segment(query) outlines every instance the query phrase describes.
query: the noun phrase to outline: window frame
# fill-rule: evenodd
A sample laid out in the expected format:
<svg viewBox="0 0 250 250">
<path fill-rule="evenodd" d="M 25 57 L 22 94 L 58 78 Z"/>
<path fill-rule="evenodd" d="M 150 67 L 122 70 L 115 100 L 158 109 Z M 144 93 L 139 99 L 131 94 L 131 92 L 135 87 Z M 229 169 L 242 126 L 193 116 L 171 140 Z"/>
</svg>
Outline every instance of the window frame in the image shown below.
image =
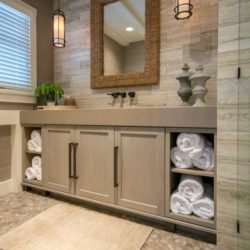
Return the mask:
<svg viewBox="0 0 250 250">
<path fill-rule="evenodd" d="M 31 58 L 30 56 L 31 62 L 31 89 L 27 91 L 27 90 L 12 89 L 2 88 L 0 86 L 0 102 L 4 102 L 25 103 L 35 103 L 34 93 L 35 89 L 37 86 L 37 37 L 36 30 L 37 32 L 36 26 L 37 26 L 36 22 L 37 16 L 37 10 L 33 7 L 27 4 L 20 0 L 0 0 L 0 2 L 9 6 L 31 17 L 31 28 L 30 32 L 31 32 L 30 36 L 31 52 Z"/>
</svg>

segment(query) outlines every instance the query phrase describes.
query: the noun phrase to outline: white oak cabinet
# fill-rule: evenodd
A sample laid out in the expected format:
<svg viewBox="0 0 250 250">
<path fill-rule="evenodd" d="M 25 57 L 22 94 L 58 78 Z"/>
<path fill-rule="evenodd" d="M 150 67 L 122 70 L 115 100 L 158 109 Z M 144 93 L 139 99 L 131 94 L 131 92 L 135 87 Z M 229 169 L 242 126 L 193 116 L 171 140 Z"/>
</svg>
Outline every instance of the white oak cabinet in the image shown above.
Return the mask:
<svg viewBox="0 0 250 250">
<path fill-rule="evenodd" d="M 74 131 L 71 127 L 57 126 L 47 126 L 44 131 L 43 146 L 43 176 L 44 186 L 48 188 L 56 190 L 67 193 L 74 193 L 74 187 L 75 183 L 72 177 L 72 162 L 70 162 L 71 157 L 72 153 L 72 143 L 74 140 Z"/>
<path fill-rule="evenodd" d="M 114 129 L 111 127 L 82 127 L 76 129 L 76 159 L 77 165 L 76 188 L 76 194 L 80 196 L 109 203 L 114 203 L 114 156 L 113 152 L 114 148 Z"/>
<path fill-rule="evenodd" d="M 44 177 L 44 185 L 48 188 L 107 203 L 116 204 L 120 206 L 158 215 L 164 215 L 164 129 L 152 128 L 129 128 L 123 127 L 119 128 L 107 127 L 69 127 L 45 126 Z"/>
<path fill-rule="evenodd" d="M 115 136 L 116 141 L 116 145 L 118 148 L 117 166 L 118 170 L 117 183 L 117 204 L 121 206 L 142 211 L 153 214 L 164 216 L 164 129 L 152 128 L 117 128 Z"/>
<path fill-rule="evenodd" d="M 114 141 L 114 128 L 82 127 L 47 126 L 44 128 L 44 163 L 43 161 L 44 187 L 67 193 L 74 194 L 84 197 L 109 203 L 114 203 L 114 163 L 113 159 Z"/>
</svg>

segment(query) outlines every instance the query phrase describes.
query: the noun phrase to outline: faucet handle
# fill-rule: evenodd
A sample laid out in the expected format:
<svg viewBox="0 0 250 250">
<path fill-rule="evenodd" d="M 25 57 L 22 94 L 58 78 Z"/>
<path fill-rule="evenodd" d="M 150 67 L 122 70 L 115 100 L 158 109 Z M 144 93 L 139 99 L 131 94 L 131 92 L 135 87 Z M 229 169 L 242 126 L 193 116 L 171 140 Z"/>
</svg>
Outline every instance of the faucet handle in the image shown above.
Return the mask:
<svg viewBox="0 0 250 250">
<path fill-rule="evenodd" d="M 120 94 L 121 93 L 115 92 L 114 93 L 110 93 L 106 94 L 109 95 L 113 97 L 115 99 L 117 99 Z"/>
<path fill-rule="evenodd" d="M 136 95 L 137 94 L 133 91 L 134 92 L 129 92 L 128 94 L 130 98 L 134 98 Z"/>
<path fill-rule="evenodd" d="M 121 92 L 120 94 L 122 98 L 126 98 L 127 95 L 126 92 Z"/>
</svg>

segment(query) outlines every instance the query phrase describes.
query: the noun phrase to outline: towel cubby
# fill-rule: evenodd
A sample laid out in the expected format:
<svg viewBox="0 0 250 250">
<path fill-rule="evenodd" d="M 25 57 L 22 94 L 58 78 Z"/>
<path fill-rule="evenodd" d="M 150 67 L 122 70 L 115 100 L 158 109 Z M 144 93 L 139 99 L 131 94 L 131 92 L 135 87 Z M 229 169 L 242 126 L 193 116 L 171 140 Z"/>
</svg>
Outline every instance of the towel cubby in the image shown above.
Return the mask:
<svg viewBox="0 0 250 250">
<path fill-rule="evenodd" d="M 211 142 L 214 153 L 214 160 L 216 157 L 216 130 L 212 129 L 202 129 L 179 128 L 175 129 L 168 129 L 166 135 L 166 178 L 168 179 L 166 189 L 166 201 L 165 206 L 166 212 L 166 216 L 176 220 L 180 220 L 184 222 L 190 223 L 205 227 L 210 228 L 216 229 L 216 194 L 217 196 L 216 187 L 216 160 L 215 159 L 214 165 L 214 170 L 210 171 L 199 169 L 193 166 L 189 168 L 179 168 L 175 166 L 171 159 L 171 149 L 177 146 L 177 137 L 182 133 L 186 133 L 199 134 L 203 136 L 207 141 Z M 170 206 L 171 194 L 177 189 L 182 175 L 198 176 L 202 178 L 203 182 L 211 185 L 213 189 L 214 209 L 214 217 L 211 219 L 205 219 L 199 217 L 193 213 L 186 215 L 178 213 L 172 213 Z"/>
<path fill-rule="evenodd" d="M 212 147 L 214 151 L 214 156 L 216 156 L 216 136 L 214 131 L 212 130 L 208 130 L 207 132 L 202 129 L 190 130 L 186 129 L 180 130 L 179 128 L 178 132 L 171 132 L 170 135 L 170 150 L 178 145 L 176 143 L 178 135 L 180 135 L 182 133 L 190 133 L 199 134 L 203 136 L 204 136 L 204 138 L 212 144 Z M 210 171 L 200 169 L 194 166 L 190 168 L 177 168 L 171 160 L 170 161 L 171 172 L 175 173 L 179 173 L 195 175 L 211 177 L 214 177 L 215 173 L 216 165 L 214 162 L 215 166 L 214 169 Z"/>
<path fill-rule="evenodd" d="M 41 137 L 42 135 L 42 128 L 41 126 L 31 125 L 32 126 L 27 126 L 23 127 L 22 140 L 23 149 L 24 149 L 22 153 L 22 168 L 23 182 L 39 186 L 42 186 L 42 178 L 41 180 L 33 179 L 29 179 L 27 178 L 25 173 L 26 169 L 32 166 L 32 159 L 37 156 L 39 156 L 42 160 L 42 150 L 38 152 L 31 150 L 29 150 L 27 144 L 30 139 L 31 139 L 31 135 L 32 131 L 36 130 L 40 130 L 41 132 Z M 42 172 L 41 175 L 42 177 Z"/>
</svg>

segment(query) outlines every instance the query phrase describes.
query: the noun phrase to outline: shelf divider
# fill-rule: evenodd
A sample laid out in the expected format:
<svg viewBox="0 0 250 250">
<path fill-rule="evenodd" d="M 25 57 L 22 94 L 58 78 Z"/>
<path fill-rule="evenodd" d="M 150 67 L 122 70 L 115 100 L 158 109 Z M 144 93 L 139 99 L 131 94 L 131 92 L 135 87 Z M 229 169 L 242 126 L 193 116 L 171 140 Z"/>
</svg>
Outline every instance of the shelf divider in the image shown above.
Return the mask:
<svg viewBox="0 0 250 250">
<path fill-rule="evenodd" d="M 28 153 L 32 154 L 41 155 L 43 153 L 41 152 L 31 151 L 27 149 L 25 151 Z"/>
<path fill-rule="evenodd" d="M 203 227 L 215 228 L 215 224 L 214 220 L 209 220 L 198 217 L 192 214 L 193 215 L 174 214 L 176 213 L 170 212 L 170 217 L 177 220 L 186 221 L 184 222 L 192 223 L 198 225 L 205 226 Z"/>
<path fill-rule="evenodd" d="M 186 169 L 174 167 L 172 165 L 171 170 L 171 172 L 176 173 L 186 174 L 202 176 L 210 177 L 214 177 L 214 171 L 211 171 L 201 170 L 197 168 L 194 168 L 196 167 Z"/>
</svg>

